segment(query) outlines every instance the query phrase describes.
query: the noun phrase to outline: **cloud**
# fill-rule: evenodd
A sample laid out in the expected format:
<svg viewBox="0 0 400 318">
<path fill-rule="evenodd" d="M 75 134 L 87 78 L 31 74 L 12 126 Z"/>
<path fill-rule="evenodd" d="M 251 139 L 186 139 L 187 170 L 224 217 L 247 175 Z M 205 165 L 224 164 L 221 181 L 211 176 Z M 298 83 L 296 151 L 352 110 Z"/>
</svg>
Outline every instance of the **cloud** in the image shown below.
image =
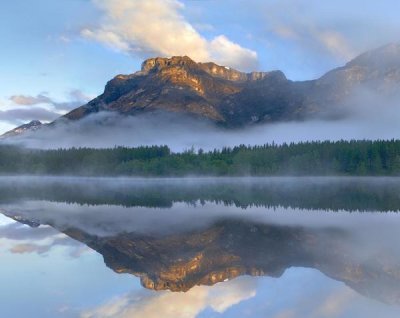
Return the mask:
<svg viewBox="0 0 400 318">
<path fill-rule="evenodd" d="M 10 100 L 14 102 L 15 104 L 20 105 L 24 105 L 28 106 L 40 104 L 45 104 L 52 103 L 52 100 L 48 97 L 43 94 L 38 94 L 37 96 L 19 95 L 14 95 L 10 97 Z"/>
<path fill-rule="evenodd" d="M 258 21 L 259 26 L 263 21 L 264 27 L 259 28 L 260 36 L 271 42 L 278 52 L 289 45 L 291 50 L 296 53 L 291 59 L 297 56 L 299 61 L 314 59 L 320 64 L 330 60 L 336 64 L 346 62 L 362 52 L 369 50 L 394 41 L 398 41 L 398 35 L 399 23 L 397 17 L 387 9 L 389 5 L 378 2 L 367 2 L 359 0 L 355 0 L 350 3 L 344 0 L 340 0 L 333 2 L 324 2 L 313 0 L 299 0 L 294 2 L 289 0 L 273 1 L 265 1 L 253 0 L 254 19 Z M 290 51 L 280 58 L 288 60 L 288 56 L 292 56 Z M 394 2 L 389 6 L 394 8 L 399 5 Z"/>
<path fill-rule="evenodd" d="M 52 246 L 46 245 L 40 245 L 29 243 L 21 243 L 23 244 L 18 244 L 14 246 L 10 249 L 10 252 L 14 254 L 21 254 L 32 253 L 34 252 L 38 254 L 43 254 L 49 251 L 51 247 Z"/>
<path fill-rule="evenodd" d="M 230 41 L 227 37 L 222 35 L 213 39 L 210 44 L 211 49 L 214 54 L 214 59 L 218 61 L 224 61 L 224 65 L 240 65 L 242 69 L 252 70 L 255 66 L 255 61 L 257 60 L 257 56 L 256 52 L 250 50 L 242 47 L 239 45 Z"/>
<path fill-rule="evenodd" d="M 39 255 L 45 254 L 51 250 L 56 247 L 63 246 L 69 247 L 68 254 L 71 258 L 77 258 L 82 257 L 80 256 L 91 249 L 86 246 L 77 242 L 66 236 L 61 238 L 58 234 L 53 240 L 47 243 L 38 244 L 34 243 L 23 243 L 17 244 L 11 247 L 9 251 L 14 254 L 22 254 L 35 253 Z"/>
<path fill-rule="evenodd" d="M 88 102 L 92 98 L 78 89 L 68 92 L 68 101 L 63 102 L 59 102 L 48 96 L 48 94 L 44 92 L 35 96 L 29 95 L 13 95 L 8 99 L 14 103 L 13 104 L 24 107 L 5 110 L 4 111 L 0 110 L 0 121 L 2 121 L 14 125 L 20 125 L 29 121 L 38 120 L 45 122 L 52 121 L 59 117 L 64 113 L 80 106 Z M 31 106 L 29 108 L 25 106 Z"/>
<path fill-rule="evenodd" d="M 278 25 L 273 30 L 279 37 L 297 42 L 303 46 L 316 49 L 321 51 L 325 51 L 335 57 L 340 59 L 347 60 L 353 58 L 356 54 L 354 49 L 350 45 L 344 36 L 335 30 L 325 29 L 315 26 L 309 22 L 305 24 L 293 22 L 293 25 Z"/>
<path fill-rule="evenodd" d="M 41 240 L 49 238 L 54 236 L 58 234 L 58 232 L 52 228 L 47 226 L 42 226 L 38 228 L 32 228 L 28 226 L 21 225 L 20 223 L 14 222 L 4 225 L 0 226 L 0 238 L 3 238 L 11 240 L 30 240 L 28 241 L 37 240 Z"/>
<path fill-rule="evenodd" d="M 82 30 L 82 36 L 102 43 L 116 50 L 126 53 L 143 57 L 158 55 L 164 56 L 187 55 L 199 62 L 214 61 L 221 64 L 244 70 L 254 69 L 257 65 L 257 53 L 249 49 L 244 48 L 233 42 L 223 35 L 218 36 L 210 41 L 201 35 L 186 19 L 182 13 L 185 7 L 181 1 L 175 0 L 92 0 L 95 5 L 101 9 L 104 15 L 101 25 L 96 28 L 87 28 Z"/>
<path fill-rule="evenodd" d="M 0 111 L 0 121 L 4 121 L 13 124 L 19 125 L 27 121 L 35 120 L 46 121 L 51 121 L 59 117 L 61 115 L 57 112 L 51 111 L 47 109 L 40 107 L 35 107 L 31 108 L 18 108 L 4 111 Z"/>
<path fill-rule="evenodd" d="M 78 107 L 84 104 L 92 98 L 86 95 L 80 90 L 73 90 L 68 93 L 69 101 L 65 102 L 58 102 L 48 96 L 44 93 L 39 94 L 35 96 L 27 95 L 14 95 L 10 97 L 11 101 L 18 105 L 25 106 L 31 106 L 41 104 L 47 104 L 53 107 L 58 110 L 63 110 L 67 111 Z"/>
<path fill-rule="evenodd" d="M 341 107 L 336 107 L 332 113 L 327 112 L 323 118 L 306 121 L 268 123 L 251 126 L 244 129 L 226 130 L 215 126 L 208 122 L 194 119 L 183 115 L 162 112 L 142 114 L 137 116 L 124 116 L 114 112 L 100 112 L 86 117 L 78 121 L 68 122 L 59 122 L 53 127 L 45 127 L 31 134 L 27 133 L 4 142 L 23 144 L 28 147 L 39 148 L 48 148 L 93 147 L 98 148 L 120 146 L 168 145 L 172 150 L 178 152 L 193 147 L 197 149 L 211 150 L 215 148 L 232 147 L 240 144 L 251 145 L 270 143 L 296 142 L 322 140 L 381 139 L 400 138 L 400 128 L 398 124 L 400 117 L 398 98 L 384 98 L 365 90 L 356 93 Z M 342 119 L 328 120 L 324 118 L 331 118 L 335 116 Z"/>
<path fill-rule="evenodd" d="M 326 299 L 323 300 L 320 304 L 315 310 L 312 317 L 339 317 L 345 311 L 350 307 L 356 295 L 355 292 L 348 288 L 344 288 L 335 291 L 329 295 Z"/>
<path fill-rule="evenodd" d="M 279 313 L 275 316 L 273 317 L 276 318 L 296 318 L 296 314 L 294 310 L 284 310 L 284 311 Z"/>
<path fill-rule="evenodd" d="M 331 30 L 320 31 L 316 28 L 311 28 L 310 32 L 314 38 L 322 47 L 328 51 L 333 55 L 347 60 L 353 58 L 356 54 L 353 48 L 349 44 L 343 35 L 338 32 Z"/>
<path fill-rule="evenodd" d="M 244 277 L 232 281 L 216 285 L 212 287 L 202 286 L 197 286 L 185 293 L 159 292 L 156 293 L 147 291 L 138 292 L 124 295 L 94 309 L 86 311 L 81 314 L 81 318 L 106 318 L 111 317 L 120 318 L 135 317 L 139 318 L 143 317 L 150 318 L 160 317 L 160 312 L 164 318 L 193 318 L 207 308 L 212 308 L 215 312 L 222 313 L 234 305 L 239 303 L 256 295 L 254 278 Z"/>
<path fill-rule="evenodd" d="M 46 253 L 56 247 L 63 246 L 68 247 L 68 255 L 72 258 L 79 258 L 84 253 L 91 250 L 87 246 L 72 239 L 49 226 L 41 226 L 37 228 L 32 228 L 17 222 L 13 222 L 4 225 L 0 225 L 0 239 L 6 239 L 11 241 L 15 244 L 10 247 L 9 251 L 14 254 L 22 254 L 35 253 L 41 255 Z"/>
</svg>

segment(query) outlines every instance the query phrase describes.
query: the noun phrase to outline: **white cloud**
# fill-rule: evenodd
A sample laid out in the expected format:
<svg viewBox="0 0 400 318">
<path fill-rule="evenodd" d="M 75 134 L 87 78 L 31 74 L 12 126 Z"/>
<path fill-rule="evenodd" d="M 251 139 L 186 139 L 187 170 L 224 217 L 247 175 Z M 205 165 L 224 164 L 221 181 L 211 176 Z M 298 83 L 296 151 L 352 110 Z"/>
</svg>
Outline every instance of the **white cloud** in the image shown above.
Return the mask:
<svg viewBox="0 0 400 318">
<path fill-rule="evenodd" d="M 211 52 L 213 52 L 215 60 L 225 61 L 224 65 L 241 65 L 242 68 L 250 70 L 254 70 L 255 65 L 257 60 L 257 55 L 254 51 L 244 48 L 237 44 L 232 42 L 225 36 L 221 35 L 213 39 L 210 44 Z"/>
<path fill-rule="evenodd" d="M 14 246 L 10 249 L 10 252 L 14 254 L 21 254 L 32 253 L 43 254 L 49 251 L 51 247 L 47 245 L 48 246 L 35 244 L 29 243 L 21 243 L 23 244 L 18 244 Z"/>
<path fill-rule="evenodd" d="M 343 312 L 347 310 L 356 296 L 355 292 L 348 288 L 342 288 L 332 293 L 324 300 L 320 304 L 315 310 L 312 316 L 315 317 L 339 317 Z"/>
<path fill-rule="evenodd" d="M 10 97 L 11 101 L 18 105 L 25 105 L 29 106 L 34 105 L 45 103 L 50 103 L 51 99 L 44 94 L 38 94 L 37 96 L 19 95 L 14 95 Z"/>
<path fill-rule="evenodd" d="M 40 107 L 32 107 L 30 108 L 19 108 L 2 111 L 0 109 L 0 121 L 8 122 L 9 123 L 19 125 L 25 122 L 33 120 L 47 121 L 51 121 L 55 119 L 60 116 L 60 113 L 56 112 Z"/>
<path fill-rule="evenodd" d="M 52 121 L 59 117 L 64 113 L 87 103 L 94 96 L 89 96 L 77 89 L 68 92 L 67 97 L 67 101 L 60 102 L 48 96 L 48 93 L 44 92 L 34 95 L 36 96 L 20 94 L 9 97 L 9 102 L 7 106 L 0 101 L 0 107 L 6 109 L 0 111 L 0 134 L 15 128 L 15 125 L 20 125 L 35 120 L 46 122 Z M 15 104 L 20 107 L 15 108 Z"/>
<path fill-rule="evenodd" d="M 7 218 L 9 220 L 4 220 L 4 216 L 0 215 L 0 239 L 9 241 L 10 249 L 9 247 L 9 252 L 15 254 L 24 254 L 35 253 L 39 255 L 45 254 L 54 248 L 62 246 L 67 248 L 68 254 L 71 258 L 79 258 L 84 253 L 91 251 L 87 246 L 76 241 L 48 226 L 41 226 L 37 228 L 32 228 L 26 225 L 21 224 L 11 219 Z M 1 213 L 5 213 L 5 211 L 0 211 Z"/>
<path fill-rule="evenodd" d="M 254 278 L 243 277 L 232 281 L 216 285 L 212 287 L 204 286 L 197 286 L 185 293 L 161 292 L 153 293 L 155 292 L 134 293 L 125 295 L 97 308 L 82 313 L 81 318 L 106 318 L 110 317 L 121 318 L 135 317 L 140 318 L 157 318 L 161 316 L 165 318 L 194 318 L 206 308 L 211 308 L 217 312 L 222 313 L 232 306 L 252 297 L 256 295 Z"/>
<path fill-rule="evenodd" d="M 41 104 L 46 104 L 51 106 L 58 110 L 62 110 L 67 111 L 73 109 L 82 105 L 89 101 L 92 97 L 84 94 L 82 91 L 76 89 L 72 90 L 68 93 L 68 101 L 64 102 L 58 102 L 47 95 L 47 93 L 41 93 L 35 96 L 27 95 L 14 95 L 9 98 L 13 103 L 18 105 L 25 106 L 31 106 Z"/>
<path fill-rule="evenodd" d="M 355 50 L 350 45 L 344 36 L 337 31 L 329 29 L 324 29 L 308 23 L 304 24 L 298 21 L 292 20 L 293 25 L 279 25 L 273 28 L 274 33 L 280 37 L 291 41 L 295 41 L 304 46 L 324 51 L 339 59 L 347 60 L 353 58 L 356 54 Z"/>
<path fill-rule="evenodd" d="M 313 29 L 313 35 L 316 40 L 327 50 L 333 55 L 346 60 L 353 58 L 356 54 L 355 50 L 351 47 L 345 38 L 339 33 L 333 30 L 319 31 L 317 29 Z"/>
<path fill-rule="evenodd" d="M 257 53 L 251 50 L 242 47 L 238 44 L 233 42 L 223 35 L 218 36 L 210 41 L 201 35 L 186 19 L 183 15 L 184 4 L 177 0 L 92 0 L 104 13 L 103 21 L 96 29 L 86 28 L 81 33 L 84 37 L 98 41 L 116 50 L 126 53 L 148 57 L 156 55 L 166 56 L 187 55 L 199 62 L 214 61 L 221 64 L 244 70 L 249 70 L 255 68 L 257 64 Z"/>
</svg>

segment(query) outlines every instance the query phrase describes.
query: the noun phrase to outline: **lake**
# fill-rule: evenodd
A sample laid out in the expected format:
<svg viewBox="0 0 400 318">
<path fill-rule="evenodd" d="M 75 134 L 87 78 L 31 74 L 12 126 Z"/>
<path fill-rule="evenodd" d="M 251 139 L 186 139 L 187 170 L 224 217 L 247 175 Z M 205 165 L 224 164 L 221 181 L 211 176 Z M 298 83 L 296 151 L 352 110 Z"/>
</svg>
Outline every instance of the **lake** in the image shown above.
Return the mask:
<svg viewBox="0 0 400 318">
<path fill-rule="evenodd" d="M 313 317 L 400 317 L 400 178 L 351 178 L 337 177 L 305 178 L 184 178 L 168 179 L 43 177 L 23 176 L 17 177 L 0 177 L 0 290 L 1 298 L 0 317 L 78 317 L 89 318 L 112 317 L 261 317 L 284 318 Z"/>
</svg>

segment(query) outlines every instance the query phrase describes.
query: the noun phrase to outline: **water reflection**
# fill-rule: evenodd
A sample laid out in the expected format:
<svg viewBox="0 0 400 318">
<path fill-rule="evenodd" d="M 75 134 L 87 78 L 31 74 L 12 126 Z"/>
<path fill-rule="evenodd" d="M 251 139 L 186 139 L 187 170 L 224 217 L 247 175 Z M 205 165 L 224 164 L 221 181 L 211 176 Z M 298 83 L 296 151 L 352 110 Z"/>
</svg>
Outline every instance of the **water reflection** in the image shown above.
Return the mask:
<svg viewBox="0 0 400 318">
<path fill-rule="evenodd" d="M 397 179 L 284 178 L 262 179 L 183 180 L 112 180 L 36 178 L 2 178 L 0 182 L 1 193 L 0 210 L 4 215 L 17 222 L 0 226 L 0 240 L 12 240 L 16 243 L 8 248 L 9 253 L 16 255 L 36 254 L 48 257 L 59 247 L 69 247 L 68 256 L 79 261 L 88 250 L 99 252 L 108 268 L 119 274 L 130 274 L 140 278 L 141 285 L 157 293 L 141 291 L 127 292 L 115 299 L 100 301 L 97 306 L 87 305 L 74 316 L 89 317 L 156 317 L 156 308 L 164 308 L 165 317 L 211 317 L 216 314 L 228 313 L 235 306 L 236 317 L 248 310 L 257 311 L 260 317 L 272 311 L 258 304 L 254 309 L 244 305 L 268 290 L 275 284 L 264 280 L 278 278 L 282 283 L 280 296 L 286 299 L 298 283 L 297 302 L 301 295 L 302 274 L 314 280 L 325 280 L 319 294 L 329 293 L 324 301 L 336 302 L 337 306 L 359 307 L 359 314 L 366 305 L 371 310 L 384 310 L 388 318 L 400 314 L 400 259 L 399 238 L 400 214 L 367 212 L 372 211 L 399 211 L 400 197 L 397 190 L 400 183 Z M 325 309 L 313 302 L 314 309 L 277 307 L 274 313 L 301 318 L 300 312 L 308 312 L 308 316 L 342 316 L 322 314 Z M 358 294 L 395 307 L 387 307 L 362 300 Z M 283 283 L 291 272 L 296 276 L 288 286 Z M 328 288 L 329 284 L 335 284 L 334 291 Z M 327 277 L 333 280 L 328 284 Z"/>
<path fill-rule="evenodd" d="M 177 202 L 212 202 L 246 208 L 254 206 L 270 207 L 279 206 L 306 209 L 322 209 L 336 211 L 340 210 L 355 211 L 398 211 L 400 207 L 400 178 L 394 178 L 306 178 L 211 178 L 193 179 L 189 178 L 181 179 L 146 179 L 78 178 L 66 178 L 50 177 L 46 178 L 28 177 L 1 177 L 0 182 L 0 204 L 5 203 L 32 199 L 93 205 L 119 205 L 127 207 L 159 207 L 168 208 Z"/>
</svg>

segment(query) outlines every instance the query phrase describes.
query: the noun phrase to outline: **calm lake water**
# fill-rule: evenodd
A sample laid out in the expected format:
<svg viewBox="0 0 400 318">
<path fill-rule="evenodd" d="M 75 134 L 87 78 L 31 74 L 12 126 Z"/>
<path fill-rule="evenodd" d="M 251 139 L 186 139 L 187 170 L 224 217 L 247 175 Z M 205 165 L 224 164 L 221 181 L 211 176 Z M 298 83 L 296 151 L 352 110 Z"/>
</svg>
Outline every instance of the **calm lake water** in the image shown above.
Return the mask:
<svg viewBox="0 0 400 318">
<path fill-rule="evenodd" d="M 0 177 L 0 317 L 11 318 L 18 317 L 147 317 L 262 317 L 283 318 L 314 317 L 400 317 L 400 194 L 400 178 L 294 178 L 144 179 Z"/>
</svg>

